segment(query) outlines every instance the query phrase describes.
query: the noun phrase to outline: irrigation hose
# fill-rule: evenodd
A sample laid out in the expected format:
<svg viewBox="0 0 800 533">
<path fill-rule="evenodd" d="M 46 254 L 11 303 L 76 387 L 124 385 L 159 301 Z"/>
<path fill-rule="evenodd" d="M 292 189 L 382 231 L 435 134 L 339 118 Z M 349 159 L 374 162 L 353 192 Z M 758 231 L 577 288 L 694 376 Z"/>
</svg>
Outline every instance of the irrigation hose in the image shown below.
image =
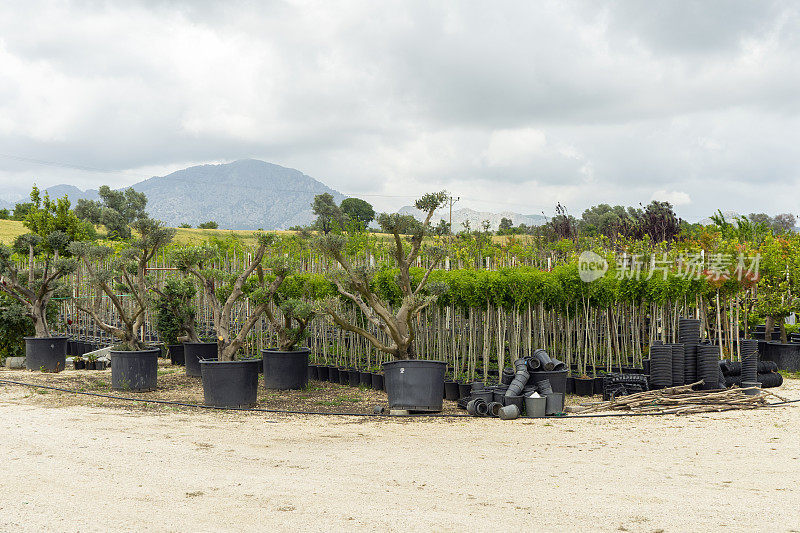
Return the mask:
<svg viewBox="0 0 800 533">
<path fill-rule="evenodd" d="M 0 379 L 0 383 L 14 385 L 44 389 L 73 394 L 134 402 L 188 407 L 222 411 L 256 412 L 277 414 L 308 415 L 347 416 L 375 418 L 396 418 L 400 417 L 413 418 L 475 418 L 469 415 L 434 413 L 408 414 L 400 415 L 369 413 L 306 411 L 278 409 L 222 407 L 166 400 L 136 398 L 68 389 L 59 387 L 4 379 Z M 670 415 L 675 413 L 657 412 L 647 413 L 618 413 L 580 414 L 558 415 L 545 417 L 546 420 L 564 420 L 575 419 Z M 798 403 L 800 399 L 768 404 L 762 407 L 774 407 Z M 736 409 L 732 408 L 718 411 L 722 412 Z M 271 423 L 278 423 L 275 421 L 267 421 Z"/>
</svg>

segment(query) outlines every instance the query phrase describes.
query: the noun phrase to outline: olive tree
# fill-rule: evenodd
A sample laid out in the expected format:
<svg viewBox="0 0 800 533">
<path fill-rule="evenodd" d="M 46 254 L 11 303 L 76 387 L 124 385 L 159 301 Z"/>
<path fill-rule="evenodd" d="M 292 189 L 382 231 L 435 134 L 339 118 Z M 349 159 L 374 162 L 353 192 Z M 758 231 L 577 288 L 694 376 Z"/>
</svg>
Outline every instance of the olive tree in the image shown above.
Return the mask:
<svg viewBox="0 0 800 533">
<path fill-rule="evenodd" d="M 92 282 L 99 291 L 91 302 L 76 304 L 79 310 L 89 315 L 100 329 L 112 335 L 121 343 L 116 348 L 124 351 L 143 350 L 147 347 L 141 335 L 150 301 L 150 288 L 154 283 L 147 274 L 148 264 L 162 248 L 171 242 L 176 232 L 175 228 L 167 228 L 159 221 L 145 217 L 133 221 L 131 227 L 136 234 L 130 244 L 115 254 L 113 249 L 107 246 L 95 245 L 82 242 L 73 243 L 70 248 L 73 254 L 81 259 L 82 263 Z M 116 322 L 102 316 L 102 300 L 105 295 L 118 316 Z"/>
<path fill-rule="evenodd" d="M 61 280 L 78 266 L 74 258 L 68 257 L 68 247 L 71 241 L 91 238 L 91 226 L 80 221 L 70 209 L 70 201 L 65 197 L 52 201 L 46 192 L 43 196 L 35 185 L 30 194 L 31 201 L 25 214 L 24 224 L 31 232 L 17 237 L 12 247 L 0 244 L 0 290 L 19 304 L 25 315 L 32 320 L 36 337 L 49 337 L 51 333 L 48 318 L 48 306 L 57 291 L 67 290 Z"/>
<path fill-rule="evenodd" d="M 402 301 L 396 309 L 378 296 L 372 285 L 374 270 L 353 264 L 345 252 L 346 237 L 342 235 L 328 235 L 317 237 L 316 247 L 339 264 L 341 270 L 332 274 L 331 279 L 342 298 L 354 303 L 373 328 L 367 329 L 348 320 L 335 300 L 329 298 L 323 306 L 323 311 L 341 328 L 359 335 L 367 340 L 377 349 L 398 359 L 416 359 L 413 343 L 415 338 L 414 321 L 421 311 L 436 301 L 443 288 L 438 284 L 432 284 L 426 289 L 430 274 L 443 258 L 443 251 L 435 247 L 428 247 L 429 264 L 418 283 L 414 283 L 410 272 L 421 252 L 424 238 L 431 230 L 431 219 L 435 211 L 445 204 L 449 197 L 446 191 L 426 194 L 415 202 L 415 206 L 425 214 L 423 222 L 396 214 L 381 214 L 377 220 L 381 228 L 392 236 L 392 254 L 398 269 L 397 284 L 402 296 Z M 374 330 L 383 333 L 382 339 Z"/>
<path fill-rule="evenodd" d="M 293 269 L 291 262 L 281 258 L 265 261 L 265 254 L 278 239 L 272 234 L 256 234 L 257 243 L 250 263 L 237 270 L 219 268 L 215 265 L 224 255 L 221 245 L 206 244 L 194 247 L 180 249 L 173 251 L 173 258 L 178 269 L 197 280 L 211 309 L 218 348 L 219 361 L 231 361 L 245 342 L 249 333 L 265 313 L 273 325 L 281 325 L 271 306 L 275 303 L 278 289 Z M 232 320 L 236 304 L 246 299 L 251 303 L 249 314 L 241 324 L 237 334 L 233 336 Z M 307 324 L 308 311 L 299 304 L 287 302 L 285 312 L 294 312 L 300 317 L 303 332 Z M 290 347 L 295 344 L 287 342 L 283 345 Z M 266 267 L 271 273 L 265 272 Z"/>
</svg>

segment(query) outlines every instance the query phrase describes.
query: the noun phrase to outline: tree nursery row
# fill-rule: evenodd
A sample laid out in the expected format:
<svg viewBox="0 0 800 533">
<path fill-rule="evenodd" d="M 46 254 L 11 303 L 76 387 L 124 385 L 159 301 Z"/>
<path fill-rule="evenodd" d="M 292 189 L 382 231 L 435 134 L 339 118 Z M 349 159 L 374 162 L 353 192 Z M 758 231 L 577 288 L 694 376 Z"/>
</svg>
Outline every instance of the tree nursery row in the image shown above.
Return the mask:
<svg viewBox="0 0 800 533">
<path fill-rule="evenodd" d="M 314 236 L 255 233 L 252 244 L 228 236 L 192 246 L 173 243 L 176 230 L 139 213 L 129 221 L 130 238 L 102 240 L 75 215 L 65 197 L 54 202 L 36 192 L 24 224 L 31 232 L 17 238 L 12 246 L 0 246 L 3 356 L 24 356 L 29 370 L 63 370 L 68 356 L 87 356 L 94 367 L 110 362 L 114 390 L 147 391 L 157 387 L 157 361 L 164 345 L 177 363 L 182 359 L 188 375 L 201 377 L 208 405 L 240 407 L 254 404 L 259 372 L 268 388 L 299 388 L 311 378 L 353 382 L 387 389 L 390 408 L 420 411 L 440 411 L 444 397 L 460 401 L 472 414 L 484 409 L 464 400 L 482 400 L 494 414 L 514 403 L 520 412 L 531 393 L 546 398 L 553 394 L 598 392 L 614 395 L 703 381 L 703 387 L 774 385 L 776 378 L 760 379 L 778 369 L 797 370 L 799 359 L 794 327 L 784 320 L 796 312 L 800 237 L 765 234 L 754 240 L 723 225 L 695 238 L 663 240 L 598 237 L 493 241 L 480 236 L 457 237 L 431 235 L 431 217 L 449 198 L 445 192 L 424 195 L 416 204 L 424 220 L 388 213 L 377 218 L 384 235 L 369 233 L 356 225 Z M 556 412 L 560 405 L 550 405 L 533 405 L 527 410 Z M 757 372 L 758 357 L 774 364 Z M 101 347 L 112 347 L 107 358 Z"/>
</svg>

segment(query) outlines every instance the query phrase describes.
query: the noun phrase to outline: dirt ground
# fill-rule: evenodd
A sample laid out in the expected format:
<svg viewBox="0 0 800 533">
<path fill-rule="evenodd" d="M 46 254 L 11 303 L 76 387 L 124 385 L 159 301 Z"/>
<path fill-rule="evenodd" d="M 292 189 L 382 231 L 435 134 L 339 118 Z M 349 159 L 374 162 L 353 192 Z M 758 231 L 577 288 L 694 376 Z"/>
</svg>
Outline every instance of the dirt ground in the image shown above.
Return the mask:
<svg viewBox="0 0 800 533">
<path fill-rule="evenodd" d="M 494 419 L 397 419 L 225 412 L 94 399 L 0 384 L 0 531 L 235 531 L 261 529 L 316 531 L 366 530 L 383 531 L 573 531 L 800 531 L 800 404 L 758 410 L 683 416 L 584 419 L 572 418 L 502 421 Z M 323 389 L 306 393 L 305 402 L 339 402 L 339 396 L 364 394 L 347 405 L 367 408 L 381 398 L 381 392 Z M 89 391 L 105 373 L 44 374 L 2 371 L 0 378 L 44 382 L 83 379 Z M 777 392 L 790 399 L 800 399 L 800 380 L 790 379 Z M 187 391 L 175 386 L 158 393 L 185 396 Z M 285 400 L 273 397 L 262 404 L 275 405 Z M 160 384 L 179 379 L 162 374 Z"/>
</svg>

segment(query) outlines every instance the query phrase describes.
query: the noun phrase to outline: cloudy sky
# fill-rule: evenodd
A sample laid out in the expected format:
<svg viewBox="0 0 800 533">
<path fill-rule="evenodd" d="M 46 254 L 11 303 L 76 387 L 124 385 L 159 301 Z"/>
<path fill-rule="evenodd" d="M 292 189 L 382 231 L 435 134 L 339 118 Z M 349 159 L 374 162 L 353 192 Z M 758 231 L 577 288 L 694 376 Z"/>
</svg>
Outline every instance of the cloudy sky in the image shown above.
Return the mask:
<svg viewBox="0 0 800 533">
<path fill-rule="evenodd" d="M 633 205 L 655 199 L 671 201 L 683 218 L 696 219 L 717 210 L 794 212 L 800 192 L 800 6 L 797 2 L 737 0 L 701 1 L 408 1 L 186 1 L 8 0 L 0 3 L 0 198 L 26 193 L 33 181 L 44 186 L 70 182 L 84 189 L 106 183 L 120 187 L 191 165 L 252 157 L 299 169 L 345 194 L 364 197 L 381 209 L 395 209 L 420 193 L 445 188 L 462 197 L 460 205 L 484 210 L 550 214 L 559 200 L 575 214 L 598 202 Z"/>
</svg>

